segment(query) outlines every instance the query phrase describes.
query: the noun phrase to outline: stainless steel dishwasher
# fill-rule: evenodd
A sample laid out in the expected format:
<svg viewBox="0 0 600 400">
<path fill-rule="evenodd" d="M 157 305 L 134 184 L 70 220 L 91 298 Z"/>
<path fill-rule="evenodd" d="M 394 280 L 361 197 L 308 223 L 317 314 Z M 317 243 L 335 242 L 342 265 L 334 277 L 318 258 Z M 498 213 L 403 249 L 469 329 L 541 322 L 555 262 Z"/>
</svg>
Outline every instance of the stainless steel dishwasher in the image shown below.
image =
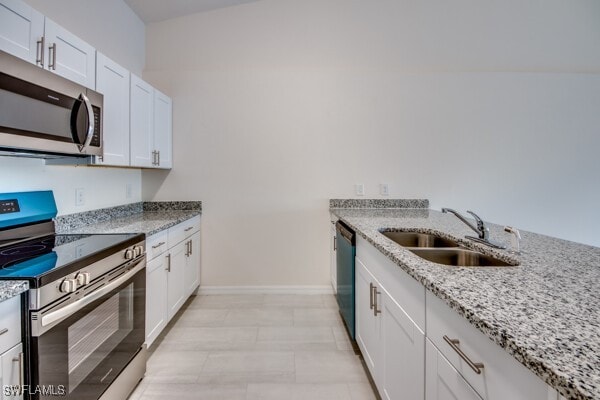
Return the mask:
<svg viewBox="0 0 600 400">
<path fill-rule="evenodd" d="M 349 333 L 353 340 L 355 339 L 355 265 L 356 243 L 355 233 L 352 229 L 339 220 L 336 224 L 337 260 L 337 300 L 340 312 L 343 318 Z"/>
</svg>

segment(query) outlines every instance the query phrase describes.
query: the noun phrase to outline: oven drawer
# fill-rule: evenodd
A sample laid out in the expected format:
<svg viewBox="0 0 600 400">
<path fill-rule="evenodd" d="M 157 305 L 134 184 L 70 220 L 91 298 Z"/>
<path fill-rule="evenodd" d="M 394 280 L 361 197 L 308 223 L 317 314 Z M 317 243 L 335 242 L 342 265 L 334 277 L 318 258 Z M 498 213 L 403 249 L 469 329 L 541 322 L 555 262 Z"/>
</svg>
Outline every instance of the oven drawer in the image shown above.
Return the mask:
<svg viewBox="0 0 600 400">
<path fill-rule="evenodd" d="M 0 303 L 0 354 L 11 348 L 21 341 L 21 296 L 16 296 Z"/>
<path fill-rule="evenodd" d="M 169 246 L 170 248 L 176 245 L 194 233 L 200 230 L 200 216 L 196 216 L 173 227 L 169 229 Z"/>
<path fill-rule="evenodd" d="M 168 232 L 169 231 L 165 230 L 160 232 L 153 235 L 146 240 L 146 247 L 147 259 L 148 261 L 153 259 L 167 250 L 169 246 L 168 241 Z"/>
<path fill-rule="evenodd" d="M 548 393 L 546 384 L 532 372 L 517 361 L 510 355 L 437 297 L 428 291 L 426 301 L 427 308 L 426 315 L 427 336 L 450 363 L 476 391 L 485 400 L 547 400 Z M 484 364 L 479 373 L 476 372 L 477 366 L 468 364 L 467 359 L 476 364 Z M 463 353 L 464 358 L 460 356 L 459 351 Z"/>
</svg>

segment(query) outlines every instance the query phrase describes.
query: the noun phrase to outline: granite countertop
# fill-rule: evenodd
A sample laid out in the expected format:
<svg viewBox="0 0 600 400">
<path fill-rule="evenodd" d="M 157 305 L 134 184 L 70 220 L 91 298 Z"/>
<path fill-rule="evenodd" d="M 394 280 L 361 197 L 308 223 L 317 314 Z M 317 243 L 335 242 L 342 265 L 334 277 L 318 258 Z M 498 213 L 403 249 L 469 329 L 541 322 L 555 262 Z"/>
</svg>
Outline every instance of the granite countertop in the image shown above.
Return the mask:
<svg viewBox="0 0 600 400">
<path fill-rule="evenodd" d="M 529 232 L 522 231 L 521 254 L 515 255 L 506 250 L 497 250 L 463 239 L 465 235 L 474 233 L 453 215 L 426 209 L 340 209 L 331 208 L 330 212 L 345 222 L 407 273 L 444 301 L 453 309 L 524 365 L 568 399 L 600 399 L 600 248 L 576 243 Z M 504 268 L 481 268 L 444 266 L 426 261 L 388 239 L 378 231 L 382 228 L 394 228 L 432 233 L 458 240 L 462 245 L 511 262 L 518 262 L 520 266 Z M 502 226 L 490 224 L 490 238 L 510 245 L 510 235 L 504 232 Z"/>
<path fill-rule="evenodd" d="M 4 301 L 21 294 L 29 289 L 29 285 L 27 281 L 0 281 L 0 302 Z"/>
<path fill-rule="evenodd" d="M 68 234 L 103 234 L 126 233 L 145 233 L 147 237 L 176 225 L 196 216 L 201 215 L 201 211 L 195 210 L 176 210 L 146 211 L 127 216 L 111 219 L 107 221 L 85 225 L 75 228 L 68 229 Z"/>
</svg>

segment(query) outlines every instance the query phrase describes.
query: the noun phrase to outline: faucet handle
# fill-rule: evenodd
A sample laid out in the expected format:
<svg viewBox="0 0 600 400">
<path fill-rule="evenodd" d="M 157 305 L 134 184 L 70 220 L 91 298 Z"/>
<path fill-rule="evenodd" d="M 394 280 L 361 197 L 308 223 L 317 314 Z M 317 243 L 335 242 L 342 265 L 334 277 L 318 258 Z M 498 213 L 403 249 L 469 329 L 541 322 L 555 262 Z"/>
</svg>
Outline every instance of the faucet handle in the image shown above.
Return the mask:
<svg viewBox="0 0 600 400">
<path fill-rule="evenodd" d="M 478 215 L 471 211 L 467 211 L 467 213 L 471 214 L 474 218 L 476 221 L 477 225 L 477 229 L 479 232 L 479 237 L 482 239 L 488 239 L 489 235 L 489 228 L 486 227 L 484 222 Z"/>
</svg>

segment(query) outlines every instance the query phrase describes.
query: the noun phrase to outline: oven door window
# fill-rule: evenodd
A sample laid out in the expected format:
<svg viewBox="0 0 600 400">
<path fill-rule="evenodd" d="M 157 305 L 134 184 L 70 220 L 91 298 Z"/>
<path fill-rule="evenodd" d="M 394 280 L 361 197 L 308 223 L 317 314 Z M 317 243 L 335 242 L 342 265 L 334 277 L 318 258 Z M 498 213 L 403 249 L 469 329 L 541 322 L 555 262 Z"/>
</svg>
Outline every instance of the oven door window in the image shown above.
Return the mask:
<svg viewBox="0 0 600 400">
<path fill-rule="evenodd" d="M 46 396 L 42 394 L 39 398 L 56 398 L 57 391 L 65 391 L 63 398 L 80 400 L 97 399 L 127 365 L 140 348 L 144 341 L 145 285 L 145 270 L 141 270 L 131 279 L 118 288 L 77 312 L 53 328 L 37 338 L 39 384 L 42 388 L 51 391 L 48 387 L 54 388 L 55 392 Z"/>
</svg>

